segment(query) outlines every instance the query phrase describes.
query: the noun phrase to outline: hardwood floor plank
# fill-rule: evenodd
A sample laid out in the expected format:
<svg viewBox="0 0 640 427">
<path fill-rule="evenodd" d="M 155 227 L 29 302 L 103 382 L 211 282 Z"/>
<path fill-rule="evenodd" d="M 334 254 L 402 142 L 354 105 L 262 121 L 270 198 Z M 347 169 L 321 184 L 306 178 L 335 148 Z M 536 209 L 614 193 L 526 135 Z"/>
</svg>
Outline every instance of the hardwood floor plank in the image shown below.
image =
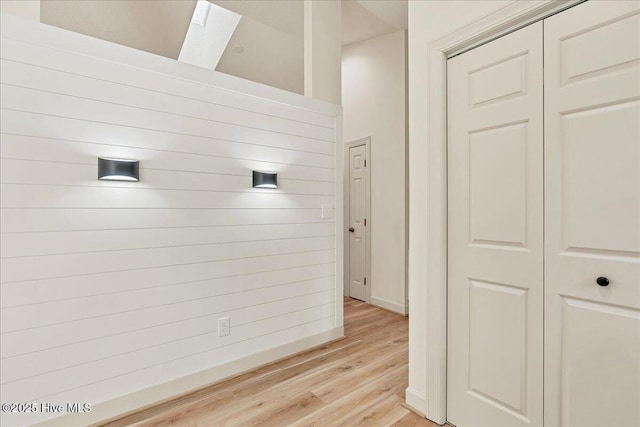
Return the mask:
<svg viewBox="0 0 640 427">
<path fill-rule="evenodd" d="M 339 427 L 353 427 L 364 426 L 381 425 L 388 426 L 399 420 L 410 411 L 401 406 L 403 399 L 396 395 L 390 395 L 363 410 L 351 419 L 343 421 Z"/>
<path fill-rule="evenodd" d="M 439 425 L 417 415 L 411 412 L 410 412 L 397 422 L 390 427 L 439 427 Z"/>
<path fill-rule="evenodd" d="M 190 427 L 247 426 L 281 427 L 286 426 L 311 426 L 436 427 L 433 423 L 413 413 L 403 406 L 408 379 L 408 325 L 407 318 L 349 298 L 344 299 L 345 338 L 267 365 L 229 379 L 124 416 L 102 425 L 112 427 L 134 426 L 146 427 L 186 426 Z"/>
<path fill-rule="evenodd" d="M 214 413 L 224 408 L 235 404 L 232 392 L 224 392 L 217 395 L 215 399 L 211 399 L 207 401 L 195 402 L 172 410 L 160 412 L 147 418 L 135 423 L 129 424 L 129 426 L 142 427 L 163 427 L 181 425 L 197 425 L 196 421 L 209 414 Z"/>
<path fill-rule="evenodd" d="M 367 382 L 347 395 L 330 403 L 318 411 L 292 424 L 295 427 L 303 427 L 338 426 L 346 420 L 349 420 L 355 417 L 365 408 L 372 404 L 376 404 L 387 396 L 393 394 L 390 390 L 402 383 L 406 384 L 406 378 L 402 378 L 402 371 L 406 371 L 406 367 L 401 367 L 389 372 L 383 376 Z"/>
<path fill-rule="evenodd" d="M 406 350 L 379 356 L 376 361 L 363 368 L 353 370 L 353 371 L 327 381 L 312 390 L 314 393 L 325 402 L 329 403 L 349 394 L 356 389 L 361 387 L 373 379 L 381 377 L 387 372 L 392 371 L 399 367 L 407 369 L 407 361 Z"/>
<path fill-rule="evenodd" d="M 296 420 L 325 406 L 325 404 L 316 396 L 312 393 L 305 393 L 301 398 L 289 403 L 278 410 L 268 412 L 244 425 L 253 427 L 266 426 L 271 426 L 275 427 L 288 425 Z"/>
</svg>

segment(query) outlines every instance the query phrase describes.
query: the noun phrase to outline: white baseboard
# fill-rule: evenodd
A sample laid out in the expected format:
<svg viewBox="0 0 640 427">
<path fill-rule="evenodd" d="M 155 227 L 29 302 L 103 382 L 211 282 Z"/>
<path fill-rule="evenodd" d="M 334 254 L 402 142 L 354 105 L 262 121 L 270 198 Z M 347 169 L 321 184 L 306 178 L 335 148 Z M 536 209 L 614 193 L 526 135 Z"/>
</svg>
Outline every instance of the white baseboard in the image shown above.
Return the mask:
<svg viewBox="0 0 640 427">
<path fill-rule="evenodd" d="M 88 425 L 105 421 L 121 415 L 171 399 L 183 394 L 243 373 L 264 365 L 336 339 L 344 337 L 344 327 L 338 327 L 328 331 L 256 353 L 180 378 L 137 392 L 95 405 L 90 413 L 76 414 L 69 414 L 36 424 L 36 426 L 47 427 L 66 427 L 72 425 Z"/>
<path fill-rule="evenodd" d="M 405 391 L 406 400 L 406 404 L 413 408 L 418 412 L 425 414 L 427 413 L 427 398 L 416 391 L 409 387 Z"/>
<path fill-rule="evenodd" d="M 370 303 L 377 306 L 406 316 L 408 313 L 408 306 L 404 305 L 391 301 L 382 298 L 371 296 L 370 299 Z"/>
</svg>

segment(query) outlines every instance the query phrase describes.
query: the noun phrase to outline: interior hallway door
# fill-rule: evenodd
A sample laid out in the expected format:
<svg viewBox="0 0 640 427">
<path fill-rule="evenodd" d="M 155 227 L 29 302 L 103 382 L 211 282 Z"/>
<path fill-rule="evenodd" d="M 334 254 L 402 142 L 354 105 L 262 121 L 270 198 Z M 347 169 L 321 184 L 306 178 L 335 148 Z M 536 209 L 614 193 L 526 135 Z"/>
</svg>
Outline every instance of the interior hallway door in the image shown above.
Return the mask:
<svg viewBox="0 0 640 427">
<path fill-rule="evenodd" d="M 349 285 L 350 296 L 368 303 L 369 297 L 366 273 L 367 269 L 366 220 L 369 184 L 366 171 L 367 151 L 365 144 L 349 146 L 349 219 L 348 223 L 349 231 Z"/>
</svg>

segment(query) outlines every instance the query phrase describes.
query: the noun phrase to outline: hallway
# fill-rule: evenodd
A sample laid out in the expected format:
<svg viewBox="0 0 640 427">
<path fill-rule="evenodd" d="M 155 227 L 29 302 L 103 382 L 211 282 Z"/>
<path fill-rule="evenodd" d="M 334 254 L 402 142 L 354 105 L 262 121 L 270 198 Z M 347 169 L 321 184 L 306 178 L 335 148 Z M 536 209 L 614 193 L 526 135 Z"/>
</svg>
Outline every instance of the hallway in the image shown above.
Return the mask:
<svg viewBox="0 0 640 427">
<path fill-rule="evenodd" d="M 110 427 L 123 426 L 166 426 L 170 425 L 191 426 L 342 426 L 436 426 L 406 409 L 402 404 L 407 383 L 407 346 L 408 318 L 345 297 L 344 314 L 346 338 L 266 366 L 251 372 L 114 421 L 105 425 Z"/>
</svg>

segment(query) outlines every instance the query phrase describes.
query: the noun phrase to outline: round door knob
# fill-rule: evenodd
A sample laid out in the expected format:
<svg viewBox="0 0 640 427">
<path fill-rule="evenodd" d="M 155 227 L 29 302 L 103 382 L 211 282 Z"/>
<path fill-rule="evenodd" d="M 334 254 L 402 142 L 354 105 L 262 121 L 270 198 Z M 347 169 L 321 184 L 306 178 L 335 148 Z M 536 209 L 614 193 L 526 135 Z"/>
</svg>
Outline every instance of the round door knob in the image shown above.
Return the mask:
<svg viewBox="0 0 640 427">
<path fill-rule="evenodd" d="M 349 230 L 349 232 L 354 232 L 355 231 L 354 227 L 350 227 Z"/>
<path fill-rule="evenodd" d="M 598 277 L 596 280 L 596 281 L 598 285 L 604 287 L 608 286 L 610 282 L 608 278 L 606 277 Z"/>
</svg>

